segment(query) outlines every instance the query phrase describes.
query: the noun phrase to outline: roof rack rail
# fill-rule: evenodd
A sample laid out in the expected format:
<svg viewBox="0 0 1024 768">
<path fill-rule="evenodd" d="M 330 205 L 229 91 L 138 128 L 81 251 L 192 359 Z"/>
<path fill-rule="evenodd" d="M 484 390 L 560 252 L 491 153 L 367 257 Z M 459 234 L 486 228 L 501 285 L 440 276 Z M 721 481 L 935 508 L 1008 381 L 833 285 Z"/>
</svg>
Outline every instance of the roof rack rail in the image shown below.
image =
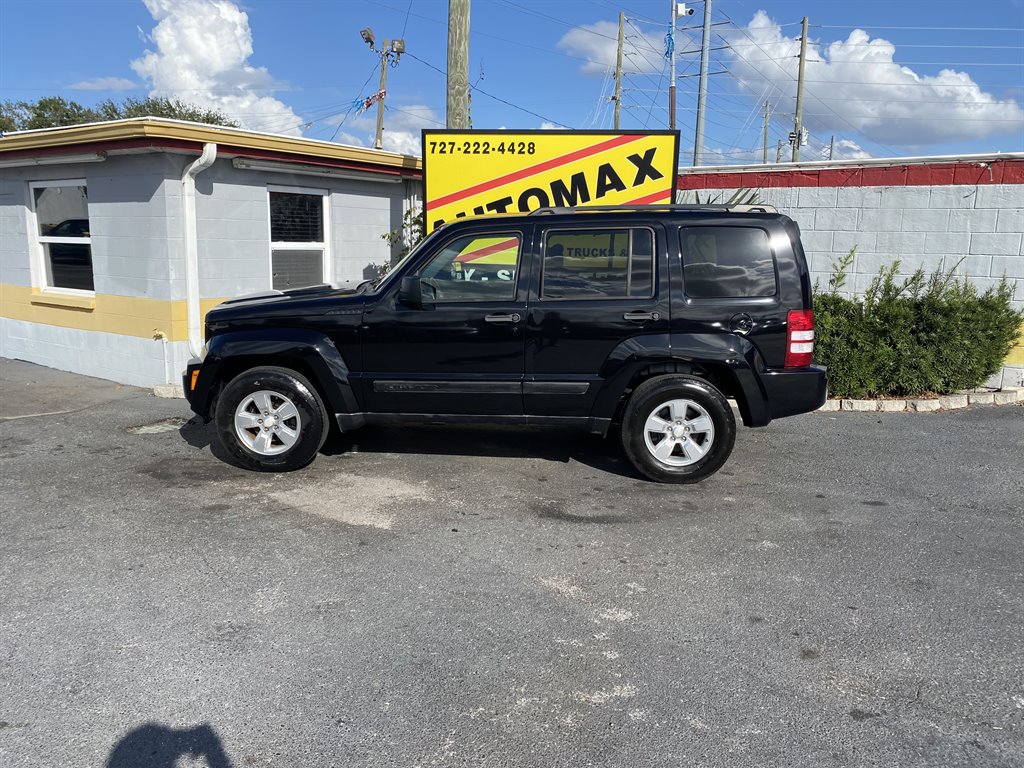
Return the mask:
<svg viewBox="0 0 1024 768">
<path fill-rule="evenodd" d="M 544 207 L 531 211 L 529 215 L 544 215 L 609 211 L 683 211 L 687 212 L 702 211 L 716 211 L 732 213 L 761 213 L 770 214 L 779 212 L 775 206 L 764 204 L 746 204 L 724 205 L 702 204 L 655 204 L 633 205 L 618 205 L 577 206 L 567 207 Z"/>
</svg>

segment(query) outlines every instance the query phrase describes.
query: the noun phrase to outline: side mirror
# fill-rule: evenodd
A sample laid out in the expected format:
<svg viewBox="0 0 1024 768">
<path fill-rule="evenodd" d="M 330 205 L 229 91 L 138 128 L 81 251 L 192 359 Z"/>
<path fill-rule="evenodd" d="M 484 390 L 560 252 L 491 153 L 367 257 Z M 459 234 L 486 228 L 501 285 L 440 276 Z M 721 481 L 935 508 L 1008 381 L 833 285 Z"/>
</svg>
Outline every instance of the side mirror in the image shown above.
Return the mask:
<svg viewBox="0 0 1024 768">
<path fill-rule="evenodd" d="M 422 309 L 423 304 L 421 283 L 419 274 L 402 276 L 397 296 L 399 303 L 414 309 Z"/>
</svg>

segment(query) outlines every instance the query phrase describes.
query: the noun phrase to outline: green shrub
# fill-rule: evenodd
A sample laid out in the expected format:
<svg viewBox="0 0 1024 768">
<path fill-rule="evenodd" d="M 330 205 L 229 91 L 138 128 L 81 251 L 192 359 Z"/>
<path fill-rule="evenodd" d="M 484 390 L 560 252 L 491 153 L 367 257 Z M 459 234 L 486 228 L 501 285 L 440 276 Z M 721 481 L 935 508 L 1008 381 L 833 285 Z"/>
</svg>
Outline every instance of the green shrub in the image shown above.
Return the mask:
<svg viewBox="0 0 1024 768">
<path fill-rule="evenodd" d="M 918 396 L 933 393 L 946 394 L 981 385 L 987 378 L 998 372 L 1021 329 L 1024 313 L 1012 309 L 1013 284 L 1005 279 L 980 294 L 972 282 L 954 275 L 957 264 L 947 272 L 941 268 L 928 276 L 921 268 L 905 280 L 898 277 L 899 261 L 879 270 L 862 298 L 847 298 L 839 294 L 854 256 L 854 250 L 834 264 L 827 291 L 815 285 L 816 360 L 829 368 L 830 395 L 856 398 Z"/>
</svg>

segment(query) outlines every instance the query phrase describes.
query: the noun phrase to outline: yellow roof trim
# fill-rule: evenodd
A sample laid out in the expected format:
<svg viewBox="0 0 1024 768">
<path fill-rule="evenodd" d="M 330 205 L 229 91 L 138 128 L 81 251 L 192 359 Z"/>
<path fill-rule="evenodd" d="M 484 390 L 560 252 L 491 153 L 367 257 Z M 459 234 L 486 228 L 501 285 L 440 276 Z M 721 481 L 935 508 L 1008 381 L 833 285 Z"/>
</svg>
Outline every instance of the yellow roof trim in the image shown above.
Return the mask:
<svg viewBox="0 0 1024 768">
<path fill-rule="evenodd" d="M 284 153 L 312 158 L 351 161 L 399 169 L 422 170 L 421 159 L 395 153 L 316 140 L 160 118 L 134 118 L 130 119 L 9 133 L 0 139 L 0 153 L 42 149 L 52 149 L 67 146 L 138 139 L 163 139 L 204 143 L 213 143 L 246 149 Z"/>
</svg>

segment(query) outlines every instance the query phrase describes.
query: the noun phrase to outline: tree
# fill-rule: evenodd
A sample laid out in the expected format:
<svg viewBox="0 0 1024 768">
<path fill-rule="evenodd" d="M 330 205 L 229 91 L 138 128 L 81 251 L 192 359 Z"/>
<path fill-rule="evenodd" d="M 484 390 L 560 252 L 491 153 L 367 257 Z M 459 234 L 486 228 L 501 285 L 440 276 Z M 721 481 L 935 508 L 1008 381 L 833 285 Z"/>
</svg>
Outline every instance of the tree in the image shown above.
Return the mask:
<svg viewBox="0 0 1024 768">
<path fill-rule="evenodd" d="M 145 99 L 130 97 L 119 103 L 109 99 L 93 107 L 86 107 L 76 102 L 57 96 L 42 98 L 35 102 L 18 101 L 14 102 L 8 100 L 0 104 L 0 131 L 6 132 L 66 126 L 100 121 L 149 116 L 178 119 L 237 128 L 239 124 L 220 112 L 166 97 L 149 97 Z"/>
<path fill-rule="evenodd" d="M 166 97 L 148 97 L 144 99 L 128 97 L 120 105 L 109 99 L 97 105 L 96 109 L 104 120 L 110 120 L 150 116 L 182 120 L 231 127 L 238 127 L 238 123 L 217 110 L 209 109 Z"/>
</svg>

